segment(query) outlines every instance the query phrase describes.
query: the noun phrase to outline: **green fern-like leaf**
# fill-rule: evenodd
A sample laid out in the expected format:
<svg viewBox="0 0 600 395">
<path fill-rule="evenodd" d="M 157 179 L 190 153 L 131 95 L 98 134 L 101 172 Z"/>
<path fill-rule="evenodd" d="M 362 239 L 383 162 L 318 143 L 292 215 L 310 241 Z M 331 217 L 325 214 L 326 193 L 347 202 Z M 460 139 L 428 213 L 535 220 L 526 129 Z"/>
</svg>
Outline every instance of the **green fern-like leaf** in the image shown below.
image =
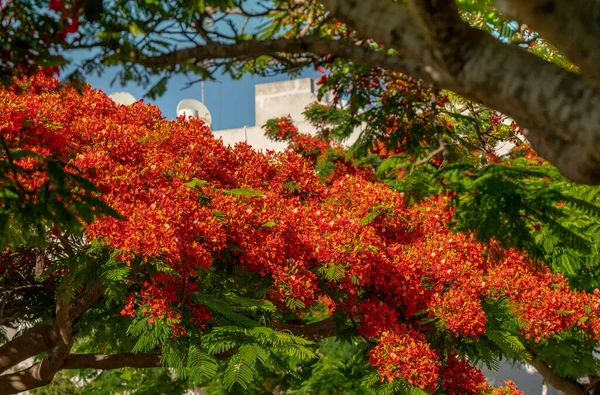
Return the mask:
<svg viewBox="0 0 600 395">
<path fill-rule="evenodd" d="M 210 356 L 199 347 L 195 345 L 191 345 L 188 351 L 187 368 L 190 376 L 203 378 L 209 380 L 216 376 L 218 369 L 218 365 L 214 357 Z"/>
<path fill-rule="evenodd" d="M 187 372 L 185 368 L 186 366 L 187 353 L 187 349 L 182 346 L 184 345 L 174 341 L 170 341 L 162 345 L 161 359 L 161 363 L 166 366 L 175 370 L 180 377 L 185 377 Z"/>
<path fill-rule="evenodd" d="M 220 314 L 222 317 L 231 323 L 240 325 L 244 327 L 253 327 L 258 325 L 257 321 L 235 311 L 228 305 L 217 301 L 211 300 L 207 300 L 206 305 L 210 308 L 212 312 Z"/>
<path fill-rule="evenodd" d="M 249 384 L 252 382 L 255 375 L 255 370 L 252 363 L 244 358 L 244 356 L 239 353 L 232 357 L 224 373 L 223 380 L 223 384 L 226 390 L 230 391 L 236 384 L 240 385 L 245 390 L 247 389 Z"/>
<path fill-rule="evenodd" d="M 128 335 L 138 339 L 133 348 L 133 353 L 142 352 L 147 352 L 155 349 L 159 344 L 163 344 L 169 341 L 172 336 L 172 329 L 170 325 L 157 319 L 153 324 L 149 324 L 144 318 L 138 318 L 132 322 L 127 331 Z"/>
<path fill-rule="evenodd" d="M 485 336 L 489 339 L 501 349 L 505 355 L 510 358 L 524 360 L 531 359 L 531 355 L 523 344 L 518 338 L 518 337 L 506 331 L 498 329 L 487 329 Z"/>
<path fill-rule="evenodd" d="M 319 274 L 325 278 L 325 280 L 330 281 L 337 282 L 341 280 L 344 276 L 344 269 L 339 265 L 332 264 L 327 266 L 323 266 L 318 269 Z"/>
</svg>

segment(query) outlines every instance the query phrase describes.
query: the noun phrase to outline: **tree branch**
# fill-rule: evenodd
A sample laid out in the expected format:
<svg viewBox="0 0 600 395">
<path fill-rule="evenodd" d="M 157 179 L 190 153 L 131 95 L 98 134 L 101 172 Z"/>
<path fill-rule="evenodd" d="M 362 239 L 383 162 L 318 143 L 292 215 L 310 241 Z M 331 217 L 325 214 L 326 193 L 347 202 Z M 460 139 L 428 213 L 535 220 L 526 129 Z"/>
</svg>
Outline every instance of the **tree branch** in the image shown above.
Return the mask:
<svg viewBox="0 0 600 395">
<path fill-rule="evenodd" d="M 334 16 L 356 31 L 359 36 L 366 39 L 370 39 L 390 49 L 396 49 L 405 59 L 417 60 L 422 64 L 433 65 L 434 61 L 431 52 L 426 50 L 424 44 L 426 40 L 407 7 L 389 0 L 362 1 L 358 0 L 318 0 Z"/>
<path fill-rule="evenodd" d="M 88 369 L 86 368 L 107 370 L 125 368 L 123 367 L 142 368 L 152 368 L 161 367 L 161 354 L 143 354 L 123 353 L 113 355 L 91 354 L 70 354 L 65 360 L 62 369 Z"/>
<path fill-rule="evenodd" d="M 29 358 L 44 352 L 49 351 L 62 344 L 66 347 L 69 342 L 70 323 L 76 319 L 86 309 L 98 300 L 101 295 L 101 289 L 97 283 L 91 291 L 85 294 L 71 303 L 66 310 L 63 308 L 57 316 L 57 323 L 54 325 L 40 325 L 33 328 L 24 334 L 13 339 L 0 347 L 0 373 L 5 371 L 9 368 Z M 64 348 L 60 352 L 61 356 L 66 356 Z"/>
<path fill-rule="evenodd" d="M 58 332 L 54 326 L 50 325 L 40 325 L 33 328 L 22 335 L 17 337 L 0 347 L 0 373 L 1 373 L 23 361 L 31 357 L 52 349 L 58 343 Z"/>
<path fill-rule="evenodd" d="M 565 395 L 585 395 L 584 389 L 581 385 L 577 383 L 563 378 L 554 373 L 550 367 L 543 361 L 535 357 L 530 360 L 526 361 L 531 365 L 538 371 L 550 385 L 556 389 L 565 393 Z"/>
<path fill-rule="evenodd" d="M 527 24 L 540 33 L 546 39 L 558 48 L 560 52 L 580 67 L 582 75 L 590 80 L 596 87 L 600 87 L 600 45 L 600 0 L 529 0 L 525 1 L 517 0 L 496 0 L 496 6 L 505 16 Z"/>
<path fill-rule="evenodd" d="M 425 68 L 432 69 L 438 85 L 497 110 L 513 118 L 528 131 L 527 138 L 538 153 L 557 166 L 561 173 L 573 181 L 588 184 L 600 184 L 600 92 L 576 75 L 519 48 L 502 43 L 487 33 L 469 28 L 469 35 L 461 34 L 461 38 L 469 37 L 463 42 L 456 42 L 457 47 L 451 47 L 464 59 L 454 59 L 453 64 L 462 64 L 461 70 L 456 70 L 439 67 L 440 63 L 434 56 L 423 32 L 411 17 L 407 7 L 387 0 L 319 0 L 337 18 L 356 30 L 357 34 L 368 37 L 389 48 L 398 50 L 400 54 Z M 431 21 L 440 16 L 432 11 L 421 15 Z M 428 0 L 427 3 L 440 5 L 440 1 Z M 449 25 L 442 20 L 440 26 Z"/>
<path fill-rule="evenodd" d="M 407 5 L 424 35 L 425 40 L 433 57 L 438 62 L 438 67 L 447 70 L 453 76 L 461 72 L 466 60 L 470 58 L 469 53 L 476 44 L 473 40 L 470 27 L 461 20 L 455 1 L 439 0 L 409 0 Z"/>
<path fill-rule="evenodd" d="M 316 340 L 334 336 L 336 329 L 336 322 L 332 317 L 324 320 L 309 324 L 300 325 L 296 324 L 280 323 L 275 325 L 276 329 L 287 330 L 297 336 L 302 336 L 310 340 Z"/>
<path fill-rule="evenodd" d="M 427 163 L 437 155 L 444 152 L 446 149 L 445 145 L 442 142 L 439 147 L 433 151 L 426 157 L 420 160 L 416 161 L 413 165 L 413 167 L 417 167 L 426 163 Z"/>
<path fill-rule="evenodd" d="M 204 45 L 181 49 L 157 56 L 146 56 L 140 53 L 133 53 L 130 60 L 153 69 L 174 67 L 181 64 L 192 62 L 201 62 L 206 60 L 234 58 L 241 59 L 247 59 L 265 55 L 275 55 L 281 53 L 311 53 L 324 57 L 329 55 L 352 59 L 376 67 L 380 67 L 394 71 L 406 73 L 430 83 L 435 83 L 437 76 L 433 70 L 419 65 L 402 56 L 388 54 L 382 51 L 377 51 L 345 41 L 308 36 L 303 38 L 291 39 L 256 40 L 242 41 L 232 44 L 225 44 L 213 42 Z"/>
</svg>

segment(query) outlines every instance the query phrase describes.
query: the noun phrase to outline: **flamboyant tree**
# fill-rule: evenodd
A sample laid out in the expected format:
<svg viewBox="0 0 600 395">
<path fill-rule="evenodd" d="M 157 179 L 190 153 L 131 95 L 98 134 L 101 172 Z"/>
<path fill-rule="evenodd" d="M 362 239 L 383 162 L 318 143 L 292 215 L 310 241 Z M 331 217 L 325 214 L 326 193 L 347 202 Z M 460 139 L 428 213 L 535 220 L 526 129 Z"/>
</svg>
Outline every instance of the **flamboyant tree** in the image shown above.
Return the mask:
<svg viewBox="0 0 600 395">
<path fill-rule="evenodd" d="M 35 327 L 1 348 L 3 369 L 33 355 L 46 356 L 40 363 L 3 379 L 6 391 L 45 385 L 62 369 L 171 366 L 179 373 L 118 372 L 122 381 L 188 387 L 270 393 L 275 388 L 324 393 L 341 387 L 354 393 L 436 387 L 445 393 L 492 392 L 471 365 L 482 362 L 492 366 L 502 357 L 530 361 L 551 384 L 569 394 L 596 393 L 598 385 L 593 295 L 598 283 L 597 190 L 569 184 L 523 143 L 521 133 L 568 177 L 579 182 L 597 183 L 597 89 L 593 50 L 596 38 L 593 8 L 586 4 L 560 2 L 422 1 L 200 1 L 7 0 L 0 4 L 3 27 L 0 77 L 8 88 L 20 74 L 57 74 L 70 63 L 68 50 L 92 50 L 67 78 L 76 82 L 86 73 L 103 71 L 105 66 L 120 65 L 119 79 L 151 86 L 149 96 L 162 93 L 169 76 L 180 71 L 208 78 L 220 67 L 234 75 L 294 71 L 306 65 L 321 66 L 323 90 L 335 93 L 334 106 L 313 105 L 306 114 L 322 129 L 320 139 L 298 133 L 285 119 L 268 124 L 272 137 L 287 140 L 306 162 L 291 154 L 264 157 L 240 146 L 233 151 L 211 141 L 200 123 L 171 124 L 147 107 L 120 108 L 78 83 L 86 98 L 72 116 L 63 105 L 77 101 L 74 91 L 43 77 L 22 81 L 2 98 L 9 109 L 3 123 L 2 211 L 1 324 Z M 108 388 L 115 377 L 105 370 L 103 384 L 90 371 L 78 373 L 78 384 Z M 364 130 L 349 155 L 332 141 L 343 140 L 356 126 Z M 509 156 L 498 157 L 496 147 L 507 140 L 518 146 Z M 520 122 L 520 127 L 481 104 L 500 110 Z M 313 340 L 283 338 L 282 329 Z M 498 13 L 494 4 L 508 16 L 528 25 L 511 22 Z M 565 52 L 569 62 L 538 33 Z M 376 385 L 381 378 L 393 384 Z M 448 226 L 465 233 L 449 233 Z M 459 239 L 458 246 L 443 243 Z"/>
<path fill-rule="evenodd" d="M 208 79 L 218 67 L 235 74 L 241 71 L 269 72 L 295 69 L 309 65 L 324 65 L 341 58 L 393 72 L 405 73 L 435 87 L 449 89 L 469 99 L 500 111 L 519 122 L 536 151 L 555 164 L 565 176 L 579 183 L 600 184 L 598 157 L 599 94 L 597 4 L 587 1 L 541 0 L 530 1 L 504 0 L 411 1 L 375 0 L 364 2 L 349 0 L 208 0 L 140 1 L 64 0 L 4 0 L 0 6 L 0 14 L 5 32 L 1 38 L 0 72 L 6 82 L 13 75 L 33 70 L 40 64 L 56 71 L 69 63 L 67 50 L 80 50 L 76 71 L 70 78 L 81 78 L 85 73 L 100 72 L 107 66 L 119 66 L 118 80 L 154 85 L 149 94 L 160 94 L 172 73 L 189 73 Z M 575 64 L 567 62 L 559 51 Z"/>
<path fill-rule="evenodd" d="M 455 210 L 447 208 L 449 197 L 441 193 L 412 206 L 398 193 L 373 178 L 373 173 L 350 166 L 341 166 L 323 182 L 315 172 L 312 162 L 293 152 L 263 155 L 242 144 L 232 148 L 223 146 L 198 119 L 166 121 L 156 108 L 138 102 L 129 107 L 116 104 L 101 92 L 85 86 L 79 91 L 42 74 L 16 81 L 0 93 L 2 153 L 3 247 L 0 277 L 3 292 L 0 325 L 21 327 L 21 333 L 0 346 L 0 370 L 5 371 L 32 357 L 40 357 L 29 366 L 0 376 L 0 393 L 13 393 L 46 385 L 62 370 L 171 367 L 179 377 L 191 377 L 199 386 L 213 384 L 227 391 L 273 391 L 265 376 L 288 377 L 287 385 L 302 385 L 301 364 L 322 357 L 317 340 L 329 338 L 355 346 L 349 352 L 364 380 L 361 389 L 395 393 L 433 391 L 452 394 L 519 393 L 509 385 L 504 389 L 490 388 L 475 363 L 493 364 L 503 357 L 532 361 L 551 382 L 573 393 L 583 393 L 583 388 L 556 375 L 541 355 L 548 344 L 581 360 L 592 358 L 599 335 L 600 294 L 571 289 L 564 275 L 555 274 L 523 252 L 502 248 L 500 242 L 480 243 L 472 232 L 454 233 L 447 228 Z M 282 138 L 299 135 L 285 121 L 273 134 Z"/>
<path fill-rule="evenodd" d="M 498 114 L 482 109 L 476 112 L 477 118 L 443 116 L 433 122 L 430 115 L 413 122 L 400 122 L 400 128 L 411 129 L 450 123 L 448 133 L 455 141 L 445 142 L 423 159 L 414 159 L 424 147 L 420 144 L 399 143 L 390 130 L 398 127 L 397 112 L 391 126 L 384 104 L 358 115 L 376 122 L 365 127 L 373 139 L 356 143 L 351 157 L 336 141 L 356 124 L 357 114 L 348 117 L 347 111 L 316 103 L 304 112 L 320 130 L 317 136 L 299 133 L 288 118 L 269 121 L 266 126 L 267 135 L 278 141 L 289 141 L 291 149 L 311 160 L 324 180 L 336 179 L 338 174 L 358 174 L 382 181 L 401 193 L 405 202 L 419 202 L 429 196 L 443 194 L 453 196 L 449 203 L 453 208 L 453 228 L 474 232 L 478 239 L 491 243 L 490 253 L 503 255 L 493 248 L 497 243 L 514 246 L 527 251 L 556 272 L 564 273 L 574 288 L 593 290 L 597 288 L 598 227 L 597 220 L 600 211 L 594 203 L 598 195 L 595 188 L 580 187 L 564 181 L 548 163 L 542 160 L 522 141 L 507 155 L 500 157 L 491 150 L 486 152 L 485 145 L 478 147 L 484 155 L 477 155 L 469 141 L 475 140 L 484 145 L 483 136 L 494 141 L 514 132 L 515 124 L 498 127 Z M 581 348 L 580 338 L 563 334 L 560 342 L 546 341 L 530 343 L 525 347 L 538 358 L 530 361 L 551 385 L 569 394 L 598 393 L 598 361 L 588 347 L 595 348 L 597 343 L 593 342 Z M 352 382 L 352 374 L 336 367 L 350 362 L 345 355 L 334 352 L 330 363 L 322 367 L 344 378 L 343 382 Z M 327 387 L 327 381 L 318 376 L 301 388 Z M 355 80 L 356 76 L 346 71 L 337 76 L 344 80 Z M 476 121 L 479 126 L 469 134 L 466 125 Z M 414 139 L 422 138 L 423 134 L 412 132 L 403 136 Z M 414 86 L 409 85 L 403 95 L 414 96 Z M 446 100 L 439 100 L 434 106 L 448 107 Z M 571 351 L 587 348 L 586 356 Z M 363 96 L 365 91 L 356 89 L 353 96 Z M 382 101 L 394 98 L 384 95 Z M 335 71 L 328 79 L 335 79 Z"/>
<path fill-rule="evenodd" d="M 554 168 L 537 156 L 520 136 L 521 132 L 515 123 L 500 114 L 460 98 L 450 92 L 430 89 L 406 75 L 392 74 L 344 60 L 337 60 L 329 71 L 322 70 L 321 92 L 333 93 L 344 101 L 334 100 L 333 106 L 315 102 L 305 113 L 320 131 L 317 137 L 297 133 L 287 118 L 267 123 L 267 131 L 274 139 L 291 141 L 290 147 L 313 161 L 318 172 L 327 179 L 341 169 L 364 173 L 366 167 L 372 171 L 372 177 L 403 193 L 407 202 L 418 202 L 432 195 L 445 194 L 452 197 L 450 204 L 455 209 L 451 225 L 456 229 L 472 232 L 484 243 L 492 240 L 527 252 L 554 271 L 565 274 L 574 288 L 591 290 L 598 288 L 598 224 L 597 188 L 578 186 L 568 182 L 558 174 Z M 597 383 L 597 360 L 593 357 L 581 359 L 572 355 L 561 346 L 546 344 L 537 353 L 552 369 L 537 368 L 543 374 L 551 371 L 568 380 L 562 383 L 550 382 L 567 393 L 594 393 L 595 384 L 580 388 L 581 379 Z M 334 143 L 347 137 L 357 128 L 362 130 L 359 139 L 347 153 Z M 511 153 L 505 145 L 515 146 Z"/>
</svg>

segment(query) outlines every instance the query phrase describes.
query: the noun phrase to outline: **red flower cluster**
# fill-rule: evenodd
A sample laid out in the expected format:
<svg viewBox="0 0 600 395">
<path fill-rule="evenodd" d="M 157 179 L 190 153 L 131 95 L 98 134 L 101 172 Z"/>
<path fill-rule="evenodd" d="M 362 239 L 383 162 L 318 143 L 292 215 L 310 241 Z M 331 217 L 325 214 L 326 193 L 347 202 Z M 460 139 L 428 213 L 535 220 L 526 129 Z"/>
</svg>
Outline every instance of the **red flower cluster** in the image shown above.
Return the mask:
<svg viewBox="0 0 600 395">
<path fill-rule="evenodd" d="M 378 367 L 378 371 L 381 376 L 381 380 L 387 379 L 390 382 L 398 378 L 406 380 L 410 385 L 422 388 L 426 388 L 432 391 L 439 378 L 437 372 L 439 365 L 437 356 L 424 339 L 422 335 L 412 330 L 407 329 L 404 325 L 400 325 L 399 329 L 405 332 L 387 332 L 383 333 L 379 340 L 379 344 L 370 351 L 370 363 Z"/>
<path fill-rule="evenodd" d="M 327 150 L 332 149 L 332 144 L 326 141 L 321 138 L 304 133 L 300 133 L 292 121 L 290 116 L 275 119 L 274 124 L 268 124 L 265 130 L 265 134 L 274 141 L 285 141 L 289 143 L 289 149 L 312 161 L 316 161 L 326 154 Z"/>
<path fill-rule="evenodd" d="M 56 12 L 60 12 L 63 10 L 64 6 L 64 5 L 61 0 L 50 0 L 48 3 L 48 7 L 52 10 Z"/>
<path fill-rule="evenodd" d="M 317 166 L 328 161 L 333 161 L 334 169 L 324 180 L 326 184 L 330 184 L 334 180 L 347 175 L 357 176 L 369 181 L 373 180 L 373 173 L 370 169 L 360 166 L 354 166 L 351 160 L 346 157 L 346 153 L 341 145 L 329 139 L 322 137 L 299 132 L 289 116 L 267 122 L 265 133 L 268 137 L 275 141 L 283 141 L 288 142 L 288 149 L 293 152 L 297 153 Z M 314 107 L 325 106 L 318 103 L 313 106 Z M 337 159 L 332 160 L 329 154 Z"/>
<path fill-rule="evenodd" d="M 487 392 L 489 386 L 483 373 L 474 367 L 467 361 L 463 359 L 459 360 L 455 354 L 450 354 L 446 359 L 443 369 L 440 372 L 440 376 L 443 380 L 442 388 L 446 390 L 448 395 L 456 395 L 477 394 Z"/>
<path fill-rule="evenodd" d="M 126 219 L 100 218 L 86 228 L 88 239 L 101 238 L 126 262 L 164 262 L 176 275 L 160 273 L 148 278 L 141 288 L 127 299 L 122 314 L 171 323 L 175 336 L 183 336 L 193 325 L 201 328 L 212 321 L 209 308 L 190 299 L 203 293 L 196 281 L 218 260 L 258 273 L 273 283 L 267 298 L 301 314 L 322 299 L 357 321 L 361 335 L 377 342 L 369 360 L 388 381 L 401 378 L 423 389 L 443 385 L 457 393 L 479 389 L 479 377 L 466 361 L 458 361 L 435 351 L 427 336 L 431 328 L 419 323 L 423 317 L 437 319 L 455 338 L 483 336 L 486 320 L 481 303 L 487 298 L 508 297 L 510 307 L 522 323 L 523 333 L 539 341 L 570 328 L 578 328 L 597 340 L 600 336 L 600 295 L 571 291 L 563 277 L 536 268 L 524 254 L 506 250 L 502 262 L 491 262 L 487 248 L 470 235 L 450 233 L 447 225 L 452 216 L 442 196 L 411 208 L 403 204 L 403 197 L 383 184 L 371 182 L 364 176 L 339 173 L 326 185 L 319 180 L 311 163 L 295 153 L 259 154 L 243 143 L 232 149 L 215 140 L 207 126 L 197 119 L 166 121 L 156 108 L 139 102 L 129 106 L 116 105 L 102 92 L 85 87 L 82 96 L 71 87 L 59 89 L 56 81 L 42 74 L 18 84 L 22 92 L 0 91 L 0 132 L 10 146 L 59 156 L 84 172 L 104 193 L 102 197 Z M 287 136 L 294 131 L 283 123 L 278 133 Z M 456 385 L 464 373 L 472 379 Z"/>
<path fill-rule="evenodd" d="M 487 395 L 525 395 L 521 391 L 517 389 L 512 381 L 504 381 L 505 387 L 495 388 L 489 386 L 484 374 L 478 369 L 474 367 L 465 359 L 458 359 L 456 354 L 448 355 L 440 372 L 440 376 L 443 380 L 442 387 L 448 395 L 486 394 Z"/>
</svg>

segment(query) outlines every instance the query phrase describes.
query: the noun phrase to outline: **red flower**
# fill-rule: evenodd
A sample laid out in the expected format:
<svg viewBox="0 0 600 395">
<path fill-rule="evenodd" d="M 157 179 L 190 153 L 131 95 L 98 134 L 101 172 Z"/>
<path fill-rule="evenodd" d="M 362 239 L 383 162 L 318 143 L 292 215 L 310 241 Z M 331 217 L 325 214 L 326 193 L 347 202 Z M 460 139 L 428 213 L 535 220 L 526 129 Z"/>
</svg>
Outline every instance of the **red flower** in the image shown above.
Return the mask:
<svg viewBox="0 0 600 395">
<path fill-rule="evenodd" d="M 50 0 L 48 4 L 48 7 L 54 11 L 57 12 L 63 11 L 64 5 L 61 0 Z"/>
</svg>

